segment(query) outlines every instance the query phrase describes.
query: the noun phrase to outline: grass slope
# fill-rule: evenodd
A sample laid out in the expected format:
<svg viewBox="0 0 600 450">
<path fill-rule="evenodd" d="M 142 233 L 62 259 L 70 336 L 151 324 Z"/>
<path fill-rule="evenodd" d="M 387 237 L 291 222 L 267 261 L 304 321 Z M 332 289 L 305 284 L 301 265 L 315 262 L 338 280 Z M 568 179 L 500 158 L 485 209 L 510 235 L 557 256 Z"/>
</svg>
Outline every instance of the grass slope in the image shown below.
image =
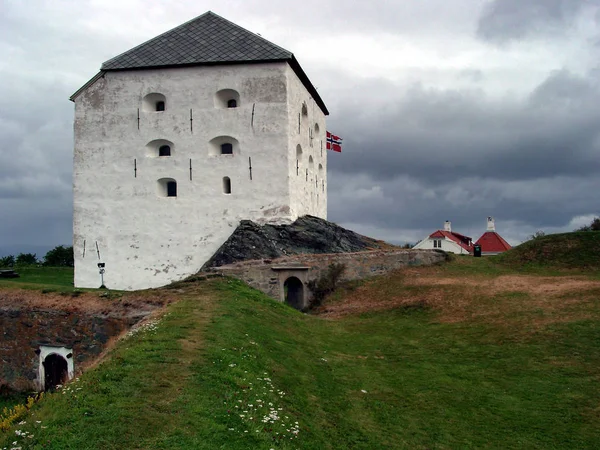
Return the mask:
<svg viewBox="0 0 600 450">
<path fill-rule="evenodd" d="M 65 267 L 46 267 L 26 266 L 24 267 L 17 267 L 13 269 L 21 276 L 18 278 L 0 279 L 0 288 L 4 288 L 41 289 L 45 289 L 53 291 L 71 291 L 74 289 L 73 284 L 73 268 Z"/>
<path fill-rule="evenodd" d="M 600 269 L 600 232 L 594 231 L 587 232 L 576 232 L 548 235 L 528 241 L 499 256 L 497 261 L 514 266 L 525 265 L 536 265 L 558 267 L 565 269 Z"/>
<path fill-rule="evenodd" d="M 25 424 L 16 428 L 33 434 L 33 438 L 15 437 L 14 429 L 7 436 L 0 435 L 0 449 L 16 440 L 23 449 L 253 449 L 291 448 L 340 449 L 406 448 L 600 448 L 600 314 L 596 301 L 587 319 L 554 323 L 516 337 L 510 325 L 513 316 L 509 310 L 501 323 L 477 320 L 449 323 L 441 320 L 435 309 L 420 307 L 421 302 L 385 311 L 331 320 L 305 316 L 236 281 L 215 281 L 195 287 L 182 295 L 182 301 L 170 307 L 169 314 L 156 326 L 151 326 L 124 341 L 112 353 L 109 360 L 36 406 Z M 435 270 L 467 276 L 470 270 L 479 277 L 492 269 L 480 269 L 475 259 Z M 383 278 L 364 286 L 366 294 L 387 292 L 391 285 L 396 293 L 404 289 L 402 282 Z M 486 296 L 484 304 L 506 305 L 508 310 L 515 301 L 528 301 L 527 295 Z M 533 321 L 539 311 L 521 313 L 514 323 L 522 327 L 523 313 Z M 406 287 L 415 297 L 431 288 Z"/>
<path fill-rule="evenodd" d="M 25 403 L 28 397 L 24 394 L 11 393 L 9 394 L 0 394 L 0 417 L 5 408 L 12 408 L 16 405 Z"/>
</svg>

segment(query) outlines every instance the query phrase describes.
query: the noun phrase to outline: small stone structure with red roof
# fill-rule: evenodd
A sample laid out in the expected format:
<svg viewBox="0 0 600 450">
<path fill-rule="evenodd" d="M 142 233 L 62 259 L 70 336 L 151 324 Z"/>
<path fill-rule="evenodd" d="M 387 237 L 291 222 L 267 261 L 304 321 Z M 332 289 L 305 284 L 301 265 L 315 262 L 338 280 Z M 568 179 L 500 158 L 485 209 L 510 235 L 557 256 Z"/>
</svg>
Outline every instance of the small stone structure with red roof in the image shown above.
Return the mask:
<svg viewBox="0 0 600 450">
<path fill-rule="evenodd" d="M 475 244 L 481 246 L 482 255 L 496 255 L 511 249 L 511 245 L 495 231 L 495 222 L 493 217 L 487 217 L 487 231 L 479 238 Z"/>
</svg>

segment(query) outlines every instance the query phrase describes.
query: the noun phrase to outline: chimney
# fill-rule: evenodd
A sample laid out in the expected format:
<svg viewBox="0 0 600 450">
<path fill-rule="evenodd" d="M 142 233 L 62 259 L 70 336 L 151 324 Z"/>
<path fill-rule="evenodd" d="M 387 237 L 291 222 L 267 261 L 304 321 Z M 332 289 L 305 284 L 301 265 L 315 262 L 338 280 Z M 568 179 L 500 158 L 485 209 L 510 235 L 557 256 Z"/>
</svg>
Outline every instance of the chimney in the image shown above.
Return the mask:
<svg viewBox="0 0 600 450">
<path fill-rule="evenodd" d="M 487 231 L 495 232 L 495 222 L 493 217 L 488 217 L 487 220 Z"/>
<path fill-rule="evenodd" d="M 451 222 L 447 220 L 446 220 L 444 224 L 444 231 L 451 232 Z"/>
</svg>

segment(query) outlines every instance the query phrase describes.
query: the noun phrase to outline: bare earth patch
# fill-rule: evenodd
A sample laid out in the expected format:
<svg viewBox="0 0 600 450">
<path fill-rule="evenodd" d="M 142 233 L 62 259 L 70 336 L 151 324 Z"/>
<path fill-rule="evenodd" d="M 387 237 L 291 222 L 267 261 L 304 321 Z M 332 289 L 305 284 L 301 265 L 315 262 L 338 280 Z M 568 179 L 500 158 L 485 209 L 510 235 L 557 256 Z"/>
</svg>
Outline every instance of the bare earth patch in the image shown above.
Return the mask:
<svg viewBox="0 0 600 450">
<path fill-rule="evenodd" d="M 84 313 L 118 317 L 125 317 L 146 315 L 171 303 L 177 299 L 177 293 L 163 290 L 158 290 L 135 292 L 85 292 L 74 294 L 68 293 L 62 294 L 53 292 L 45 293 L 38 291 L 19 289 L 0 289 L 0 308 L 11 309 L 33 309 L 56 310 L 75 313 Z"/>
<path fill-rule="evenodd" d="M 442 268 L 412 268 L 369 281 L 352 291 L 348 292 L 339 300 L 326 303 L 318 312 L 322 316 L 333 319 L 344 316 L 404 308 L 425 308 L 437 311 L 437 321 L 448 323 L 479 321 L 514 327 L 523 327 L 518 332 L 537 329 L 551 324 L 586 319 L 592 315 L 600 317 L 600 281 L 594 281 L 582 276 L 557 276 L 509 275 L 493 276 L 457 275 L 451 278 Z"/>
</svg>

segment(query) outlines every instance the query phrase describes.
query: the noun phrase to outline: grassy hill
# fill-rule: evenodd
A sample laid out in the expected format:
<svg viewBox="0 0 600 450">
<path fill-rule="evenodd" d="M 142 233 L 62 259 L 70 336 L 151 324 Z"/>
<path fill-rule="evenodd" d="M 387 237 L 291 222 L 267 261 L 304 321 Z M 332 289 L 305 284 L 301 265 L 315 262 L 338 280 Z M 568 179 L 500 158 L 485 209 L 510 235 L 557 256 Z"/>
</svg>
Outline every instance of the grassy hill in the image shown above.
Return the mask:
<svg viewBox="0 0 600 450">
<path fill-rule="evenodd" d="M 75 290 L 73 286 L 73 268 L 65 267 L 49 267 L 23 266 L 12 269 L 19 274 L 20 278 L 0 278 L 0 288 L 15 288 L 39 290 L 42 289 L 49 291 L 61 291 L 66 292 Z"/>
<path fill-rule="evenodd" d="M 179 300 L 158 323 L 150 323 L 120 343 L 103 363 L 34 407 L 23 423 L 0 435 L 0 447 L 30 449 L 311 449 L 578 448 L 600 448 L 599 381 L 600 353 L 600 282 L 563 277 L 519 276 L 490 259 L 460 258 L 445 267 L 413 269 L 352 286 L 332 300 L 323 316 L 304 315 L 272 300 L 237 281 L 223 280 L 187 285 Z M 555 283 L 553 294 L 536 289 Z"/>
<path fill-rule="evenodd" d="M 590 231 L 588 232 L 576 232 L 548 235 L 526 242 L 499 256 L 497 261 L 511 265 L 532 265 L 549 266 L 564 269 L 600 269 L 600 232 Z"/>
</svg>

